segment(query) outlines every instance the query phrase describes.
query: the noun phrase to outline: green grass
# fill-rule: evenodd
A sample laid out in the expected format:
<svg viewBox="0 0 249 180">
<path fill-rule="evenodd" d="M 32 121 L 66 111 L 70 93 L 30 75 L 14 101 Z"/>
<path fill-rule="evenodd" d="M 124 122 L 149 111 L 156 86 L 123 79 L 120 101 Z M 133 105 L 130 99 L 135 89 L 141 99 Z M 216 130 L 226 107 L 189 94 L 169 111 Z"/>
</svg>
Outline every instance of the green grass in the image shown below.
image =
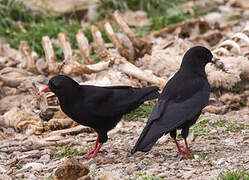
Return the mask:
<svg viewBox="0 0 249 180">
<path fill-rule="evenodd" d="M 228 122 L 228 120 L 223 117 L 220 117 L 219 120 L 217 120 L 211 123 L 211 126 L 216 127 L 225 127 Z"/>
<path fill-rule="evenodd" d="M 140 119 L 141 118 L 148 118 L 151 113 L 153 108 L 155 104 L 153 101 L 149 102 L 148 104 L 144 104 L 140 106 L 140 107 L 128 114 L 124 116 L 124 120 L 129 121 L 136 121 Z"/>
<path fill-rule="evenodd" d="M 70 17 L 65 17 L 61 15 L 57 15 L 50 17 L 47 16 L 41 12 L 34 12 L 28 8 L 19 1 L 15 0 L 4 0 L 0 2 L 0 19 L 1 17 L 0 26 L 0 37 L 4 38 L 12 47 L 18 49 L 19 45 L 22 40 L 26 40 L 30 46 L 31 50 L 37 52 L 41 56 L 45 55 L 44 54 L 42 46 L 42 36 L 49 36 L 51 39 L 56 38 L 59 32 L 63 32 L 66 33 L 70 40 L 73 49 L 77 48 L 76 40 L 75 36 L 77 32 L 81 27 L 79 20 L 73 15 Z M 56 58 L 58 60 L 64 60 L 62 48 L 60 46 L 58 47 L 54 46 Z"/>
<path fill-rule="evenodd" d="M 147 173 L 146 172 L 138 174 L 135 178 L 134 176 L 134 180 L 163 180 L 163 178 L 153 175 L 147 175 Z"/>
<path fill-rule="evenodd" d="M 46 177 L 45 180 L 54 180 L 55 178 L 55 176 L 50 176 L 52 177 Z"/>
<path fill-rule="evenodd" d="M 73 49 L 77 49 L 76 35 L 78 30 L 82 28 L 81 24 L 77 17 L 73 14 L 69 17 L 58 14 L 52 16 L 48 16 L 41 12 L 34 12 L 19 1 L 15 0 L 4 0 L 0 2 L 0 38 L 5 39 L 13 48 L 18 49 L 21 41 L 27 41 L 32 51 L 37 52 L 40 56 L 44 56 L 44 52 L 42 46 L 42 36 L 48 36 L 52 39 L 57 39 L 58 32 L 64 32 L 68 36 L 71 43 Z M 62 47 L 54 44 L 54 48 L 56 60 L 63 60 L 64 58 Z M 89 42 L 93 42 L 93 38 L 91 33 L 90 26 L 85 29 L 85 34 L 89 41 Z M 100 28 L 103 38 L 106 42 L 110 42 L 110 41 L 101 24 Z M 97 61 L 98 59 L 96 56 L 95 58 Z"/>
<path fill-rule="evenodd" d="M 249 180 L 249 172 L 247 172 L 243 170 L 239 171 L 232 171 L 224 173 L 219 174 L 218 178 L 216 179 L 221 180 Z"/>
<path fill-rule="evenodd" d="M 178 8 L 177 5 L 184 2 L 188 2 L 185 0 L 143 0 L 145 1 L 137 0 L 100 0 L 100 2 L 98 8 L 98 12 L 100 13 L 100 17 L 110 18 L 112 14 L 115 10 L 119 10 L 123 13 L 127 9 L 133 10 L 134 11 L 138 10 L 142 10 L 147 12 L 149 17 L 151 20 L 151 24 L 147 26 L 138 29 L 136 32 L 138 32 L 138 35 L 146 35 L 151 31 L 160 29 L 167 25 L 174 24 L 191 18 L 192 16 L 187 12 L 185 12 Z"/>
<path fill-rule="evenodd" d="M 197 122 L 191 129 L 194 135 L 194 137 L 200 136 L 206 134 L 210 131 L 210 126 L 213 128 L 218 129 L 216 128 L 224 127 L 224 131 L 227 132 L 238 132 L 247 128 L 247 126 L 243 124 L 237 123 L 228 119 L 227 119 L 224 117 L 220 117 L 219 119 L 212 122 L 211 121 L 210 119 L 205 119 Z M 219 137 L 215 136 L 211 136 L 213 137 L 208 137 L 209 140 L 215 139 L 219 139 Z"/>
<path fill-rule="evenodd" d="M 244 129 L 246 129 L 246 126 L 244 124 L 240 124 L 232 121 L 228 119 L 226 119 L 223 117 L 220 118 L 220 119 L 212 123 L 211 122 L 211 126 L 216 127 L 214 128 L 219 127 L 223 127 L 227 128 L 224 130 L 227 132 L 238 132 Z"/>
<path fill-rule="evenodd" d="M 198 125 L 201 127 L 206 127 L 210 121 L 209 119 L 205 119 L 200 121 L 199 120 Z"/>
<path fill-rule="evenodd" d="M 82 28 L 79 19 L 72 12 L 72 16 L 66 16 L 46 10 L 41 11 L 43 12 L 33 11 L 21 3 L 21 1 L 15 0 L 2 0 L 0 3 L 0 38 L 5 40 L 12 48 L 18 49 L 21 41 L 26 40 L 30 46 L 31 50 L 37 52 L 39 56 L 44 56 L 44 52 L 42 46 L 42 36 L 48 36 L 52 39 L 57 39 L 58 32 L 64 32 L 69 38 L 73 49 L 78 49 L 75 36 L 78 30 Z M 102 26 L 102 21 L 107 18 L 111 18 L 112 13 L 116 10 L 123 12 L 128 8 L 132 10 L 143 10 L 147 12 L 149 17 L 151 20 L 151 24 L 143 27 L 132 27 L 133 31 L 140 36 L 145 36 L 151 31 L 160 29 L 167 25 L 177 23 L 193 17 L 188 13 L 178 8 L 179 3 L 188 2 L 185 0 L 146 0 L 142 1 L 138 0 L 100 0 L 98 7 L 99 18 L 93 23 L 98 24 L 103 37 L 106 43 L 110 42 Z M 63 60 L 64 58 L 63 52 L 61 46 L 55 44 L 53 45 L 55 53 L 56 60 Z M 94 22 L 89 22 L 89 26 L 85 28 L 85 34 L 89 41 L 92 42 L 93 38 L 91 34 L 90 25 Z M 92 57 L 97 63 L 99 60 L 97 55 L 93 54 Z M 117 25 L 113 24 L 114 31 L 118 31 Z"/>
<path fill-rule="evenodd" d="M 65 145 L 63 143 L 59 143 L 55 142 L 56 143 L 52 145 L 55 147 L 63 147 Z"/>
<path fill-rule="evenodd" d="M 186 159 L 195 159 L 194 155 L 198 155 L 200 157 L 196 160 L 201 161 L 206 159 L 206 157 L 211 153 L 207 152 L 203 152 L 191 151 L 190 154 L 190 156 L 185 156 Z"/>
<path fill-rule="evenodd" d="M 79 150 L 75 148 L 73 149 L 69 146 L 67 146 L 65 147 L 58 152 L 59 153 L 54 154 L 54 157 L 62 157 L 77 156 L 83 156 L 85 154 L 85 150 L 81 149 Z"/>
<path fill-rule="evenodd" d="M 206 128 L 210 121 L 209 119 L 203 119 L 205 120 L 197 121 L 197 122 L 193 127 L 191 130 L 193 132 L 194 136 L 195 137 L 203 135 L 207 133 L 209 131 L 207 130 L 206 129 Z"/>
<path fill-rule="evenodd" d="M 227 21 L 233 21 L 238 20 L 242 18 L 242 15 L 238 15 L 240 14 L 236 15 L 232 15 L 227 18 Z"/>
<path fill-rule="evenodd" d="M 229 124 L 226 130 L 226 131 L 231 132 L 238 132 L 245 129 L 245 125 L 244 124 L 232 123 L 230 124 Z"/>
<path fill-rule="evenodd" d="M 210 136 L 209 135 L 208 140 L 220 140 L 220 137 L 216 136 Z"/>
</svg>

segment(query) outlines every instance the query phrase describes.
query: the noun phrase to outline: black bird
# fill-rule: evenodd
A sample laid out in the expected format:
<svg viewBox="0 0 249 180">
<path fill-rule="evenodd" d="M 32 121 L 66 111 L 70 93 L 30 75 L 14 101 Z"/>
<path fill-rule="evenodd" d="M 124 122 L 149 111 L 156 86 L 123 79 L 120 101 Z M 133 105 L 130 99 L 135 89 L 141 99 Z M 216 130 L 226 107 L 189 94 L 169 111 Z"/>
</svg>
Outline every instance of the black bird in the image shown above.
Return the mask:
<svg viewBox="0 0 249 180">
<path fill-rule="evenodd" d="M 132 154 L 137 151 L 141 151 L 145 152 L 149 151 L 160 137 L 165 134 L 170 133 L 170 135 L 174 140 L 180 155 L 184 152 L 188 155 L 190 155 L 188 144 L 186 139 L 188 135 L 190 126 L 196 122 L 201 113 L 201 111 L 208 103 L 210 92 L 210 88 L 205 71 L 205 67 L 207 63 L 216 61 L 211 52 L 206 48 L 201 46 L 197 46 L 189 49 L 184 56 L 179 70 L 175 74 L 167 83 L 159 97 L 157 102 L 147 122 L 147 123 L 134 147 L 131 152 Z M 181 134 L 184 139 L 186 149 L 182 150 L 179 145 L 176 138 L 177 136 L 176 129 L 182 129 Z"/>
<path fill-rule="evenodd" d="M 158 92 L 159 88 L 154 86 L 150 87 L 140 88 L 135 88 L 128 86 L 112 86 L 102 87 L 87 85 L 80 85 L 75 81 L 69 77 L 64 75 L 57 75 L 49 80 L 48 86 L 42 90 L 37 93 L 51 91 L 58 97 L 62 111 L 72 119 L 80 124 L 91 127 L 97 132 L 98 136 L 96 140 L 96 144 L 94 150 L 88 153 L 88 155 L 92 155 L 93 159 L 99 151 L 103 143 L 104 143 L 108 140 L 107 132 L 115 127 L 116 125 L 121 119 L 123 115 L 128 113 L 137 108 L 146 101 L 158 98 L 159 94 Z"/>
</svg>

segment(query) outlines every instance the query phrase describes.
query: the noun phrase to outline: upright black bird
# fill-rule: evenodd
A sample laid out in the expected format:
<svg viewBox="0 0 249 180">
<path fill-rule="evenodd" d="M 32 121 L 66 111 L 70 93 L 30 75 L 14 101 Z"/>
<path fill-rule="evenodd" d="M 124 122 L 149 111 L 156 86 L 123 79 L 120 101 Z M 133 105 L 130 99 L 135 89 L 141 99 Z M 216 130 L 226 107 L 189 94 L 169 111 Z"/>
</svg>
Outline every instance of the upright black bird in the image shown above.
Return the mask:
<svg viewBox="0 0 249 180">
<path fill-rule="evenodd" d="M 107 132 L 115 127 L 118 122 L 120 121 L 122 116 L 139 107 L 145 101 L 153 99 L 158 98 L 159 95 L 158 90 L 159 90 L 156 86 L 141 88 L 135 88 L 128 86 L 114 86 L 100 87 L 88 85 L 80 85 L 75 81 L 69 77 L 64 75 L 59 75 L 50 79 L 47 87 L 37 93 L 38 95 L 41 92 L 52 91 L 58 97 L 62 111 L 67 115 L 73 120 L 83 125 L 92 127 L 98 134 L 95 147 L 93 151 L 89 152 L 88 155 L 92 155 L 93 159 L 99 151 L 103 143 L 104 143 L 108 140 Z"/>
<path fill-rule="evenodd" d="M 141 134 L 136 144 L 131 152 L 132 154 L 137 151 L 141 151 L 145 152 L 149 151 L 160 137 L 164 134 L 170 133 L 170 135 L 174 140 L 180 155 L 184 152 L 188 155 L 190 155 L 188 144 L 186 139 L 188 135 L 190 126 L 194 124 L 197 120 L 201 113 L 201 111 L 208 103 L 210 92 L 210 88 L 205 71 L 206 64 L 210 62 L 215 62 L 212 53 L 206 48 L 201 46 L 197 46 L 191 48 L 186 52 L 184 56 L 179 70 L 175 74 L 167 83 L 158 99 L 158 100 L 148 120 L 146 125 Z M 182 150 L 179 145 L 176 138 L 177 135 L 176 130 L 178 129 L 182 129 L 181 134 L 184 139 L 186 149 Z"/>
</svg>

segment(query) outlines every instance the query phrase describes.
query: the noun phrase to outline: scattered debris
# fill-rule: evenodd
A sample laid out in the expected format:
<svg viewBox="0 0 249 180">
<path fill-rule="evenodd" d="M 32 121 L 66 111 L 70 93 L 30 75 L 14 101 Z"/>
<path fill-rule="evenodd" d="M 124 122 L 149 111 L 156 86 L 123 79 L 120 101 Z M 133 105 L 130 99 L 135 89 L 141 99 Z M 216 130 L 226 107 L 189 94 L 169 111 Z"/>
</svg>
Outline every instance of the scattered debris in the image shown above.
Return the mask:
<svg viewBox="0 0 249 180">
<path fill-rule="evenodd" d="M 72 49 L 71 43 L 65 33 L 58 33 L 58 42 L 62 47 L 65 59 L 61 62 L 56 62 L 52 41 L 48 36 L 43 37 L 42 42 L 46 58 L 37 57 L 37 53 L 31 51 L 27 43 L 23 41 L 17 51 L 4 42 L 0 42 L 0 126 L 0 157 L 0 171 L 6 175 L 0 175 L 0 179 L 24 179 L 51 178 L 55 176 L 59 179 L 77 178 L 82 179 L 90 179 L 90 177 L 107 177 L 110 170 L 112 178 L 123 179 L 128 179 L 136 177 L 145 172 L 148 177 L 153 174 L 158 174 L 163 178 L 180 178 L 203 179 L 207 177 L 216 178 L 219 173 L 217 169 L 222 170 L 243 168 L 248 171 L 248 137 L 249 77 L 248 49 L 249 45 L 249 23 L 244 19 L 237 21 L 227 22 L 222 13 L 229 12 L 230 6 L 220 6 L 221 11 L 209 17 L 195 19 L 166 27 L 153 33 L 145 39 L 140 38 L 129 28 L 128 24 L 140 25 L 126 19 L 129 16 L 142 18 L 141 23 L 149 23 L 145 12 L 137 12 L 121 16 L 117 10 L 113 15 L 113 21 L 109 20 L 102 25 L 111 42 L 107 45 L 97 25 L 92 25 L 91 30 L 94 42 L 90 44 L 81 28 L 76 35 L 77 42 L 79 49 Z M 59 74 L 68 74 L 82 84 L 106 86 L 111 85 L 129 85 L 137 87 L 156 85 L 162 88 L 170 77 L 176 72 L 180 65 L 183 54 L 192 46 L 199 44 L 209 47 L 220 60 L 215 65 L 208 65 L 206 70 L 212 90 L 212 101 L 204 110 L 199 123 L 192 130 L 194 144 L 192 146 L 193 158 L 177 161 L 175 147 L 168 136 L 162 138 L 155 146 L 150 153 L 130 155 L 130 151 L 146 122 L 128 122 L 110 132 L 110 140 L 102 147 L 109 152 L 105 158 L 100 155 L 97 160 L 84 162 L 88 169 L 77 162 L 82 156 L 74 156 L 75 160 L 67 159 L 61 164 L 61 158 L 54 155 L 67 147 L 90 149 L 87 144 L 94 141 L 96 136 L 91 128 L 78 125 L 61 112 L 56 98 L 53 94 L 45 93 L 38 96 L 34 96 L 48 81 L 49 77 Z M 248 8 L 244 0 L 234 1 L 246 14 Z M 95 62 L 92 54 L 93 50 L 97 54 L 99 62 Z M 114 21 L 122 32 L 114 32 Z M 75 54 L 81 54 L 82 59 Z M 203 154 L 204 150 L 208 154 Z"/>
</svg>

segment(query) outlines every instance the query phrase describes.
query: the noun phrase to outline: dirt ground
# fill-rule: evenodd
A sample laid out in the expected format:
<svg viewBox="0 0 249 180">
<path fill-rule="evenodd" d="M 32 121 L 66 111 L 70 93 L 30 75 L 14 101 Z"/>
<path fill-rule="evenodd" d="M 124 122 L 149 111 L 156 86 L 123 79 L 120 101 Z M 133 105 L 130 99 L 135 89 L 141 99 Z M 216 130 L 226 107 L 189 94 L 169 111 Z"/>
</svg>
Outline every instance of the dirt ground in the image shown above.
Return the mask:
<svg viewBox="0 0 249 180">
<path fill-rule="evenodd" d="M 193 127 L 188 139 L 192 154 L 190 158 L 182 157 L 178 156 L 175 145 L 169 136 L 163 136 L 156 144 L 151 151 L 146 153 L 138 152 L 131 156 L 130 152 L 146 122 L 127 122 L 120 124 L 113 130 L 109 132 L 109 141 L 103 145 L 104 155 L 100 154 L 94 159 L 83 162 L 90 170 L 89 176 L 95 179 L 106 176 L 116 179 L 137 179 L 144 173 L 144 177 L 149 177 L 153 174 L 164 179 L 216 179 L 219 173 L 231 170 L 249 170 L 249 134 L 248 107 L 238 111 L 234 111 L 230 112 L 226 115 L 218 115 L 206 113 L 202 114 L 197 124 Z M 2 128 L 6 137 L 1 138 L 0 153 L 0 179 L 44 179 L 53 177 L 55 170 L 66 157 L 55 157 L 55 154 L 62 151 L 66 146 L 55 147 L 56 143 L 62 141 L 73 148 L 88 150 L 94 146 L 94 142 L 96 135 L 94 132 L 85 132 L 75 135 L 55 136 L 55 131 L 40 136 L 28 135 L 17 133 L 12 129 L 8 129 Z M 50 138 L 50 144 L 46 143 L 42 144 L 43 140 L 47 140 Z M 73 156 L 78 160 L 84 159 L 82 156 Z M 38 140 L 41 143 L 37 144 Z"/>
<path fill-rule="evenodd" d="M 152 38 L 154 44 L 151 55 L 146 55 L 137 62 L 136 66 L 119 63 L 108 66 L 108 70 L 84 77 L 76 76 L 82 83 L 88 78 L 85 83 L 103 85 L 136 85 L 139 87 L 150 84 L 151 77 L 158 76 L 154 80 L 167 79 L 177 70 L 184 52 L 191 46 L 199 44 L 212 48 L 213 52 L 221 57 L 229 72 L 222 72 L 210 66 L 207 73 L 212 89 L 222 89 L 225 91 L 216 92 L 224 103 L 217 106 L 216 114 L 206 112 L 201 115 L 198 121 L 192 128 L 188 138 L 189 145 L 192 153 L 191 157 L 178 156 L 177 150 L 171 138 L 167 135 L 160 138 L 151 151 L 144 153 L 138 152 L 132 156 L 130 153 L 148 119 L 141 119 L 137 121 L 119 123 L 116 128 L 109 132 L 109 140 L 102 147 L 106 154 L 99 154 L 96 158 L 82 162 L 90 171 L 88 176 L 94 179 L 107 179 L 103 177 L 118 179 L 142 179 L 153 175 L 166 179 L 197 179 L 201 180 L 210 179 L 217 179 L 218 175 L 223 172 L 237 170 L 244 170 L 249 171 L 249 101 L 248 92 L 249 70 L 248 55 L 249 9 L 233 8 L 228 4 L 219 7 L 221 13 L 211 13 L 202 20 L 196 19 L 191 22 L 170 26 L 165 29 L 155 32 Z M 62 130 L 50 130 L 47 125 L 55 126 L 60 121 L 54 121 L 49 124 L 36 111 L 32 103 L 33 95 L 29 90 L 34 82 L 44 86 L 47 82 L 48 76 L 42 71 L 37 75 L 32 75 L 22 63 L 34 58 L 31 53 L 27 56 L 8 48 L 8 53 L 2 53 L 0 59 L 3 66 L 0 74 L 1 83 L 0 96 L 1 104 L 0 109 L 2 113 L 0 117 L 0 122 L 5 124 L 0 126 L 0 180 L 17 179 L 53 179 L 56 170 L 68 156 L 77 160 L 84 159 L 83 153 L 92 149 L 95 143 L 96 133 L 89 128 L 81 126 L 72 127 L 72 121 L 67 121 L 65 117 L 60 117 L 63 123 L 70 123 L 67 127 L 63 126 Z M 241 19 L 237 21 L 226 20 L 231 18 L 231 11 L 234 16 L 239 14 Z M 41 128 L 38 135 L 32 127 Z M 235 84 L 241 89 L 240 95 L 234 86 Z M 222 111 L 229 106 L 229 113 Z M 135 68 L 132 73 L 129 68 Z M 150 76 L 143 76 L 147 72 Z M 222 116 L 218 113 L 227 113 Z M 46 120 L 55 120 L 51 117 Z M 45 1 L 52 3 L 56 1 Z M 177 30 L 172 32 L 172 28 Z M 179 141 L 182 146 L 183 141 Z"/>
</svg>

